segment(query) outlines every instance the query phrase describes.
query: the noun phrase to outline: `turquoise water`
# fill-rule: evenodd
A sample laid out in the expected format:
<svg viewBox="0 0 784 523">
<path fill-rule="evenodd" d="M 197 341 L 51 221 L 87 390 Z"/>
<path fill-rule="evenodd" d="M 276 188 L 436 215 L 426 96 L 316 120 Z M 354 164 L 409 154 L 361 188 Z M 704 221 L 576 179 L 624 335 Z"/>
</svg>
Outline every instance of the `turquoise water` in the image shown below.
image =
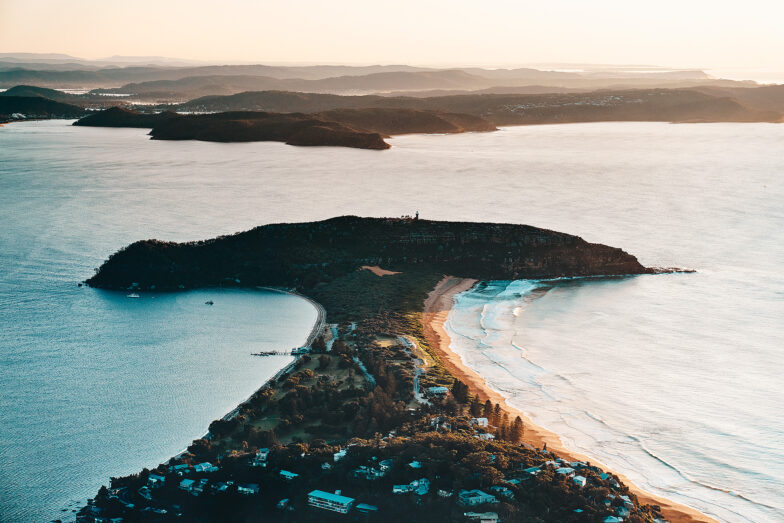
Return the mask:
<svg viewBox="0 0 784 523">
<path fill-rule="evenodd" d="M 784 403 L 780 382 L 784 284 L 780 269 L 784 253 L 784 191 L 780 155 L 784 126 L 761 124 L 672 125 L 656 123 L 612 123 L 509 128 L 496 133 L 393 138 L 388 152 L 292 147 L 275 143 L 227 144 L 148 141 L 143 130 L 77 128 L 62 122 L 31 122 L 0 127 L 0 413 L 0 519 L 7 522 L 56 518 L 67 501 L 92 495 L 106 479 L 158 463 L 203 433 L 209 421 L 229 410 L 282 364 L 249 357 L 250 348 L 298 345 L 316 316 L 308 303 L 292 297 L 203 291 L 138 299 L 76 287 L 110 253 L 136 239 L 194 240 L 239 231 L 264 223 L 321 219 L 342 214 L 394 216 L 419 212 L 423 218 L 525 223 L 580 235 L 588 240 L 623 247 L 648 265 L 693 267 L 699 273 L 562 284 L 533 300 L 526 282 L 491 284 L 484 293 L 462 297 L 456 348 L 492 382 L 539 422 L 564 435 L 565 442 L 626 473 L 642 485 L 729 521 L 783 521 L 784 427 L 777 406 Z"/>
</svg>

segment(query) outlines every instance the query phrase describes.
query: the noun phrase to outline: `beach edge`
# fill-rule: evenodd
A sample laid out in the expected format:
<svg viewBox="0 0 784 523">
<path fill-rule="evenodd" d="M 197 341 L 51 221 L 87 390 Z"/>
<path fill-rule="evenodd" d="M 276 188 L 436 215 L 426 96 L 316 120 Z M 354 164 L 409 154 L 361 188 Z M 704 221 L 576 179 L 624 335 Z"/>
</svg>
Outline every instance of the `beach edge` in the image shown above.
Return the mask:
<svg viewBox="0 0 784 523">
<path fill-rule="evenodd" d="M 482 401 L 487 400 L 500 405 L 503 411 L 509 414 L 510 420 L 519 415 L 525 424 L 524 442 L 541 449 L 546 443 L 548 449 L 572 461 L 589 461 L 618 476 L 638 498 L 641 503 L 659 506 L 664 517 L 672 523 L 718 523 L 718 521 L 690 507 L 646 491 L 637 486 L 624 475 L 603 465 L 595 459 L 566 448 L 558 435 L 533 423 L 523 412 L 509 405 L 504 396 L 490 387 L 482 376 L 464 364 L 460 356 L 450 349 L 451 340 L 444 326 L 457 295 L 474 287 L 479 280 L 445 276 L 428 295 L 424 303 L 422 317 L 424 335 L 431 348 L 436 352 L 442 363 L 455 377 L 467 385 L 471 393 L 479 396 Z"/>
</svg>

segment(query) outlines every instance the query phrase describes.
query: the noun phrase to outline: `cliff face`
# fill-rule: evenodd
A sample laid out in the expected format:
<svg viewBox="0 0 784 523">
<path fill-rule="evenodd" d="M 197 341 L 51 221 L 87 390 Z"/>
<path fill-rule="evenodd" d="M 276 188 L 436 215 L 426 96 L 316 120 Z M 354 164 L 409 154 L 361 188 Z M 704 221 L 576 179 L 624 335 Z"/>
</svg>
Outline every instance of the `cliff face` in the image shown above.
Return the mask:
<svg viewBox="0 0 784 523">
<path fill-rule="evenodd" d="M 437 273 L 481 279 L 509 279 L 650 273 L 634 257 L 619 249 L 586 242 L 579 237 L 523 225 L 432 221 L 424 220 L 361 218 L 348 216 L 319 222 L 265 225 L 242 233 L 200 242 L 180 244 L 150 240 L 137 242 L 112 255 L 87 283 L 94 287 L 124 289 L 136 284 L 137 288 L 159 290 L 224 285 L 258 286 L 263 285 L 307 288 L 357 270 L 361 265 L 380 265 L 390 270 L 403 271 L 412 266 Z"/>
</svg>

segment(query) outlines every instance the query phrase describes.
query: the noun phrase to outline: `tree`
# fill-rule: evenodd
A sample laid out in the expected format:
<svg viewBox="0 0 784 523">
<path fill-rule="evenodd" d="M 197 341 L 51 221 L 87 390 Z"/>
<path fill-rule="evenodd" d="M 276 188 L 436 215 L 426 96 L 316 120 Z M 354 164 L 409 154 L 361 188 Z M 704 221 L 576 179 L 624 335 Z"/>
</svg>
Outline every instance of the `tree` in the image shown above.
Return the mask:
<svg viewBox="0 0 784 523">
<path fill-rule="evenodd" d="M 324 354 L 320 356 L 318 360 L 319 364 L 318 368 L 319 370 L 323 370 L 327 368 L 330 364 L 331 360 L 330 356 Z"/>
<path fill-rule="evenodd" d="M 491 401 L 487 399 L 484 405 L 483 415 L 485 418 L 492 419 L 493 407 Z"/>
<path fill-rule="evenodd" d="M 472 399 L 470 407 L 470 412 L 472 417 L 480 417 L 482 414 L 482 405 L 478 397 L 474 396 Z"/>
<path fill-rule="evenodd" d="M 500 406 L 497 402 L 493 408 L 492 415 L 492 425 L 497 426 L 501 425 L 501 410 Z"/>
<path fill-rule="evenodd" d="M 514 420 L 512 424 L 511 429 L 510 439 L 513 443 L 517 444 L 521 442 L 523 438 L 524 434 L 524 426 L 521 417 L 517 416 Z"/>
<path fill-rule="evenodd" d="M 324 340 L 323 336 L 320 336 L 314 340 L 311 346 L 312 350 L 314 353 L 323 352 L 326 350 L 326 344 Z"/>
</svg>

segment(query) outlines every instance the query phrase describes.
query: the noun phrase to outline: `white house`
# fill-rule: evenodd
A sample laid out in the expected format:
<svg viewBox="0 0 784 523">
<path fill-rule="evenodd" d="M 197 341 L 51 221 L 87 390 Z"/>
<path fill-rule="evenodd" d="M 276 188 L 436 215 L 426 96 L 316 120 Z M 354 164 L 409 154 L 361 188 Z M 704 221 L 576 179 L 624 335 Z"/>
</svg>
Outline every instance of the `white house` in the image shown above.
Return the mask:
<svg viewBox="0 0 784 523">
<path fill-rule="evenodd" d="M 508 488 L 504 486 L 496 485 L 498 486 L 493 486 L 489 488 L 494 494 L 504 498 L 511 499 L 514 497 L 514 493 Z"/>
<path fill-rule="evenodd" d="M 269 448 L 262 448 L 257 451 L 254 458 L 251 463 L 251 466 L 258 467 L 266 467 L 267 463 L 267 459 L 269 454 Z"/>
<path fill-rule="evenodd" d="M 585 477 L 583 476 L 579 476 L 579 475 L 572 478 L 572 479 L 574 483 L 581 487 L 585 486 L 587 481 Z"/>
<path fill-rule="evenodd" d="M 338 490 L 335 494 L 319 490 L 313 490 L 308 495 L 308 502 L 311 506 L 322 509 L 345 514 L 348 513 L 355 501 L 353 498 L 340 495 Z"/>
<path fill-rule="evenodd" d="M 347 453 L 347 449 L 342 449 L 336 453 L 333 454 L 333 458 L 334 462 L 338 462 L 339 461 L 345 457 Z"/>
<path fill-rule="evenodd" d="M 437 396 L 445 396 L 449 391 L 450 390 L 446 387 L 440 386 L 433 386 L 435 387 L 430 387 L 426 390 L 430 395 Z"/>
<path fill-rule="evenodd" d="M 195 484 L 195 480 L 189 479 L 185 479 L 180 482 L 179 487 L 181 489 L 190 492 Z"/>
<path fill-rule="evenodd" d="M 409 463 L 408 466 L 413 469 L 418 469 L 422 468 L 422 463 L 416 460 Z"/>
<path fill-rule="evenodd" d="M 461 490 L 458 496 L 458 503 L 465 506 L 472 506 L 489 503 L 497 503 L 498 501 L 496 497 L 477 489 L 472 490 Z"/>
<path fill-rule="evenodd" d="M 479 417 L 481 418 L 471 418 L 471 424 L 474 425 L 481 427 L 487 427 L 489 423 L 489 422 L 488 418 L 484 417 Z"/>
<path fill-rule="evenodd" d="M 557 468 L 555 472 L 559 474 L 561 474 L 569 476 L 574 474 L 575 471 L 576 470 L 570 467 L 560 467 L 562 468 Z"/>
<path fill-rule="evenodd" d="M 215 466 L 208 462 L 204 462 L 196 465 L 195 464 L 193 468 L 195 472 L 215 472 L 219 470 L 219 467 Z"/>
<path fill-rule="evenodd" d="M 258 484 L 254 483 L 239 483 L 237 486 L 237 492 L 244 495 L 254 495 L 258 494 L 260 489 Z"/>
<path fill-rule="evenodd" d="M 284 479 L 288 481 L 290 481 L 298 477 L 300 475 L 286 470 L 281 470 L 280 472 L 280 476 Z"/>
<path fill-rule="evenodd" d="M 421 479 L 413 481 L 409 484 L 413 487 L 413 491 L 420 496 L 427 494 L 429 491 L 430 484 L 428 478 L 421 478 Z"/>
</svg>

